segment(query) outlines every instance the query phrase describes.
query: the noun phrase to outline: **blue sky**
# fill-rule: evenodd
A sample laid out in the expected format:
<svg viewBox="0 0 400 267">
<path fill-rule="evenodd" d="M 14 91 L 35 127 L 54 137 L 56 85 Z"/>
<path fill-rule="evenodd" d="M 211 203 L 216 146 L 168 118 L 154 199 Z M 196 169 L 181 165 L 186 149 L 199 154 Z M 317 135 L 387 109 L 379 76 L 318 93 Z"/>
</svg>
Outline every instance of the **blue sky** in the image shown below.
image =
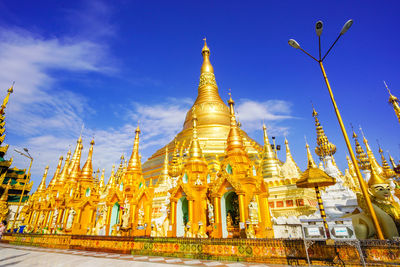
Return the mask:
<svg viewBox="0 0 400 267">
<path fill-rule="evenodd" d="M 305 170 L 306 160 L 304 135 L 314 149 L 316 136 L 310 101 L 320 114 L 320 120 L 330 141 L 337 145 L 336 159 L 343 172 L 346 167 L 345 156 L 347 152 L 318 64 L 287 45 L 288 39 L 294 38 L 309 52 L 317 56 L 317 39 L 314 29 L 315 22 L 321 19 L 325 23 L 322 38 L 323 52 L 327 49 L 336 37 L 344 23 L 350 18 L 354 20 L 352 28 L 340 40 L 325 61 L 325 67 L 346 126 L 350 132 L 350 123 L 361 125 L 377 157 L 377 138 L 385 151 L 389 151 L 395 159 L 400 160 L 399 136 L 400 128 L 392 108 L 387 102 L 388 96 L 382 81 L 386 80 L 394 95 L 400 96 L 398 15 L 400 8 L 398 1 L 333 1 L 327 3 L 319 1 L 199 1 L 9 1 L 0 3 L 0 95 L 4 96 L 12 81 L 17 81 L 7 109 L 6 142 L 11 145 L 9 157 L 14 157 L 14 165 L 23 168 L 28 166 L 28 160 L 11 151 L 15 148 L 28 147 L 34 159 L 33 174 L 36 189 L 46 165 L 50 164 L 49 177 L 53 174 L 60 155 L 65 155 L 69 147 L 73 149 L 83 123 L 84 147 L 82 165 L 86 159 L 90 139 L 94 136 L 96 144 L 94 150 L 94 168 L 105 168 L 108 177 L 113 163 L 118 162 L 121 153 L 130 154 L 137 120 L 141 122 L 141 151 L 144 161 L 155 151 L 169 141 L 182 127 L 184 116 L 196 97 L 201 61 L 202 40 L 206 35 L 221 97 L 227 99 L 228 87 L 232 89 L 242 127 L 257 141 L 262 142 L 261 126 L 263 119 L 279 144 L 283 145 L 284 134 L 288 138 L 293 156 L 301 169 Z M 284 149 L 278 156 L 285 160 Z"/>
</svg>

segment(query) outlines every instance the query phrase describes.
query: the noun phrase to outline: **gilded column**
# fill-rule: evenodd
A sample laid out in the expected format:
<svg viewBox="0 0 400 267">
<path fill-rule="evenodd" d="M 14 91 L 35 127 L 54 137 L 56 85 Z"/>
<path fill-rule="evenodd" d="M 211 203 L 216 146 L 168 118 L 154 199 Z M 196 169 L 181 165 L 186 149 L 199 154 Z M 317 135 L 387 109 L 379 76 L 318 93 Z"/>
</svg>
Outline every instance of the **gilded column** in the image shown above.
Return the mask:
<svg viewBox="0 0 400 267">
<path fill-rule="evenodd" d="M 259 223 L 263 222 L 263 219 L 261 215 L 261 208 L 259 199 L 259 195 L 255 195 L 257 206 L 259 207 L 258 210 L 258 219 Z"/>
<path fill-rule="evenodd" d="M 189 220 L 192 224 L 192 226 L 194 225 L 193 218 L 193 200 L 189 200 L 188 202 L 189 216 Z"/>
<path fill-rule="evenodd" d="M 220 205 L 220 199 L 219 197 L 215 197 L 214 200 L 214 207 L 215 213 L 214 215 L 215 219 L 215 223 L 217 224 L 221 222 L 221 218 Z"/>
<path fill-rule="evenodd" d="M 68 208 L 64 210 L 63 226 L 64 229 L 66 226 L 67 221 L 69 216 L 69 211 L 70 209 Z"/>
<path fill-rule="evenodd" d="M 107 209 L 107 213 L 106 228 L 106 235 L 109 235 L 110 231 L 110 227 L 111 213 L 111 206 L 108 206 Z"/>
<path fill-rule="evenodd" d="M 176 203 L 177 202 L 173 201 L 171 203 L 171 216 L 170 221 L 171 219 L 171 224 L 173 224 L 173 226 L 176 222 L 175 213 L 176 215 Z"/>
<path fill-rule="evenodd" d="M 238 196 L 239 202 L 240 218 L 240 222 L 245 223 L 245 211 L 244 196 L 243 194 L 239 194 Z"/>
<path fill-rule="evenodd" d="M 270 209 L 268 199 L 266 196 L 264 199 L 263 197 L 264 205 L 264 209 L 263 209 L 265 213 L 265 225 L 267 228 L 271 228 L 272 227 L 271 220 Z"/>
</svg>

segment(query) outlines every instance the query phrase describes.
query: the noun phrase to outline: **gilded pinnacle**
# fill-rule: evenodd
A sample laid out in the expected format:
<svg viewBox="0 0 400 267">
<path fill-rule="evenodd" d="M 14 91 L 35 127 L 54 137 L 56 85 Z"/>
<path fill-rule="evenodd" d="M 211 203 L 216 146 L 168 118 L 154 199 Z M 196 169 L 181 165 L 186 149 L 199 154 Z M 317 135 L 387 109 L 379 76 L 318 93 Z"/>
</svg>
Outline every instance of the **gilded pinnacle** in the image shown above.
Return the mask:
<svg viewBox="0 0 400 267">
<path fill-rule="evenodd" d="M 315 151 L 318 156 L 322 158 L 326 156 L 332 156 L 336 151 L 336 147 L 334 144 L 330 143 L 327 137 L 324 132 L 323 128 L 320 123 L 318 119 L 318 114 L 313 107 L 313 111 L 312 115 L 315 119 L 315 123 L 317 134 L 317 146 L 315 149 Z"/>
<path fill-rule="evenodd" d="M 388 91 L 390 96 L 389 97 L 389 103 L 392 105 L 400 124 L 400 107 L 398 98 L 391 94 L 391 93 L 385 81 L 384 82 L 384 83 Z"/>
</svg>

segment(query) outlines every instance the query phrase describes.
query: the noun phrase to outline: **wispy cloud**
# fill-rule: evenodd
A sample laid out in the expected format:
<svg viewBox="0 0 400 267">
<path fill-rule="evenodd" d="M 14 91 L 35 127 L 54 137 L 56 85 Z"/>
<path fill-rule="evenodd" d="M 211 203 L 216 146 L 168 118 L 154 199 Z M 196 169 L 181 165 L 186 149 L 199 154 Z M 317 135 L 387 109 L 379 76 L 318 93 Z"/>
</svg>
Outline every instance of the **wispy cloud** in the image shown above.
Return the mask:
<svg viewBox="0 0 400 267">
<path fill-rule="evenodd" d="M 70 72 L 91 73 L 108 73 L 114 70 L 111 64 L 104 64 L 108 57 L 107 50 L 95 42 L 74 40 L 73 38 L 45 38 L 19 28 L 8 29 L 0 28 L 0 88 L 8 88 L 13 80 L 16 80 L 15 90 L 11 97 L 11 101 L 7 108 L 7 131 L 21 138 L 15 145 L 20 146 L 29 146 L 35 155 L 35 164 L 32 171 L 34 174 L 41 173 L 45 164 L 56 162 L 61 149 L 65 149 L 72 141 L 71 137 L 77 135 L 85 118 L 95 111 L 88 106 L 88 99 L 83 95 L 61 87 L 58 81 L 62 79 L 63 73 Z M 24 159 L 19 156 L 14 156 L 15 164 L 20 167 L 24 166 Z M 5 95 L 5 89 L 0 95 Z"/>
<path fill-rule="evenodd" d="M 293 117 L 291 114 L 291 108 L 292 104 L 290 102 L 282 100 L 270 100 L 262 102 L 247 99 L 243 99 L 238 101 L 238 105 L 236 110 L 238 114 L 238 117 L 243 126 L 243 129 L 250 133 L 257 130 L 260 130 L 263 122 L 267 123 L 270 134 L 279 135 L 283 135 L 288 134 L 289 128 L 278 124 L 280 121 L 288 119 L 292 119 Z"/>
</svg>

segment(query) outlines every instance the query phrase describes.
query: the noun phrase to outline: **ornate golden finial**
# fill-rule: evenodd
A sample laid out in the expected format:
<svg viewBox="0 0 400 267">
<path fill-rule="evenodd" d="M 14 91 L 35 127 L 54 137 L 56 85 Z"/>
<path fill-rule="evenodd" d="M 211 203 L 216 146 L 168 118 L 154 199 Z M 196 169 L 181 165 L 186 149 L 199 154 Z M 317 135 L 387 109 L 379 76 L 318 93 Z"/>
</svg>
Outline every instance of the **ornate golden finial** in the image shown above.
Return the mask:
<svg viewBox="0 0 400 267">
<path fill-rule="evenodd" d="M 352 136 L 355 142 L 356 152 L 357 155 L 356 156 L 358 164 L 360 168 L 361 169 L 366 170 L 370 168 L 370 163 L 368 158 L 366 154 L 360 144 L 358 140 L 358 138 L 357 134 L 356 134 L 353 129 L 353 136 Z"/>
<path fill-rule="evenodd" d="M 314 117 L 317 134 L 317 146 L 315 149 L 316 154 L 321 158 L 325 157 L 326 156 L 332 156 L 336 151 L 336 147 L 334 144 L 330 143 L 327 137 L 324 132 L 323 128 L 320 123 L 318 119 L 318 114 L 314 108 L 313 106 L 313 111 L 312 116 Z"/>
<path fill-rule="evenodd" d="M 0 115 L 3 115 L 5 113 L 4 110 L 5 109 L 7 104 L 9 100 L 10 94 L 13 93 L 13 87 L 15 83 L 15 81 L 14 81 L 11 86 L 7 91 L 7 95 L 4 99 L 0 109 Z"/>
<path fill-rule="evenodd" d="M 210 62 L 209 58 L 210 54 L 210 51 L 207 45 L 206 40 L 204 37 L 204 45 L 202 49 L 203 61 L 203 63 L 201 69 L 200 82 L 199 87 L 204 86 L 202 85 L 210 84 L 216 86 L 216 84 L 213 67 Z"/>
<path fill-rule="evenodd" d="M 60 156 L 58 164 L 55 172 L 54 175 L 49 184 L 49 188 L 50 186 L 54 186 L 57 182 L 57 180 L 61 172 L 61 168 L 63 159 L 63 156 Z"/>
<path fill-rule="evenodd" d="M 389 103 L 392 105 L 400 124 L 400 109 L 399 102 L 398 98 L 391 94 L 391 93 L 385 81 L 384 80 L 385 87 L 386 87 L 388 91 L 390 96 L 389 99 Z"/>
<path fill-rule="evenodd" d="M 44 192 L 46 189 L 46 180 L 48 172 L 49 166 L 47 165 L 45 169 L 45 171 L 42 178 L 41 182 L 38 187 L 37 192 Z"/>
<path fill-rule="evenodd" d="M 130 172 L 140 172 L 141 170 L 141 163 L 139 153 L 139 135 L 140 133 L 139 122 L 138 125 L 135 131 L 135 138 L 132 153 L 128 164 L 127 171 Z"/>
<path fill-rule="evenodd" d="M 263 132 L 264 142 L 262 158 L 262 172 L 263 178 L 278 178 L 279 173 L 275 156 L 270 144 L 267 132 L 267 128 L 265 124 L 263 124 Z"/>
<path fill-rule="evenodd" d="M 93 139 L 90 143 L 90 147 L 87 160 L 84 165 L 81 172 L 80 179 L 82 180 L 86 179 L 92 181 L 93 179 L 93 169 L 92 165 L 93 147 L 95 143 Z"/>
<path fill-rule="evenodd" d="M 385 177 L 386 178 L 390 178 L 396 175 L 394 171 L 390 167 L 384 156 L 383 150 L 382 149 L 378 141 L 379 140 L 377 140 L 379 148 L 379 152 L 381 156 L 382 165 L 383 173 Z"/>
</svg>

